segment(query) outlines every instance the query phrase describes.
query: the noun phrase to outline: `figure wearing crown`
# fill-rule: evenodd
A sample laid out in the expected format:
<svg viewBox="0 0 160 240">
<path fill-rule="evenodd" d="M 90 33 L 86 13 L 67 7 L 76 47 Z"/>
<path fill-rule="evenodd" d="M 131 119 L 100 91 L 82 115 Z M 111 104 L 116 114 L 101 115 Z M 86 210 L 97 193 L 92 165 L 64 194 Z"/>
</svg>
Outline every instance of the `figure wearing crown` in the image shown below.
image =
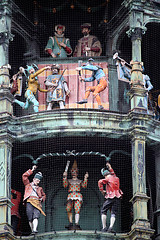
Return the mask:
<svg viewBox="0 0 160 240">
<path fill-rule="evenodd" d="M 28 109 L 31 104 L 33 105 L 34 112 L 38 112 L 39 110 L 39 103 L 36 98 L 35 96 L 38 89 L 41 92 L 46 92 L 51 91 L 51 89 L 45 90 L 47 89 L 42 89 L 40 86 L 40 82 L 39 84 L 37 76 L 46 70 L 50 70 L 52 68 L 49 66 L 47 66 L 43 68 L 36 71 L 35 70 L 34 66 L 30 65 L 32 66 L 27 66 L 27 69 L 23 70 L 25 71 L 24 73 L 25 75 L 28 79 L 28 85 L 27 89 L 25 93 L 26 102 L 25 103 L 16 99 L 12 102 L 14 102 L 21 106 L 22 108 L 27 109 Z M 39 68 L 37 67 L 36 67 L 37 69 Z"/>
<path fill-rule="evenodd" d="M 67 179 L 67 172 L 66 170 L 63 174 L 63 186 L 64 188 L 68 187 L 68 194 L 66 208 L 68 216 L 69 224 L 69 225 L 65 227 L 69 230 L 81 230 L 79 223 L 80 214 L 80 210 L 82 205 L 83 199 L 81 192 L 80 194 L 81 187 L 83 188 L 87 188 L 88 179 L 89 175 L 87 171 L 85 175 L 84 176 L 84 180 L 77 179 L 78 173 L 77 163 L 75 159 L 71 170 L 72 179 Z M 74 207 L 75 215 L 75 226 L 73 225 L 72 214 L 72 210 Z"/>
</svg>

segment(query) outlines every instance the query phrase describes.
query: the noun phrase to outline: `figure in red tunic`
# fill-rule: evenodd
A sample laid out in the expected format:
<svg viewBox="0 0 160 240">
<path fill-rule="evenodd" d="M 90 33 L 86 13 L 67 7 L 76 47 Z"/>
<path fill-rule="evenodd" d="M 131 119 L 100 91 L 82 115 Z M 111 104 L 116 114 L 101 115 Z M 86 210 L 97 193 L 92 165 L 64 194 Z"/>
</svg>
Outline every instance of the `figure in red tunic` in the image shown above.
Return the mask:
<svg viewBox="0 0 160 240">
<path fill-rule="evenodd" d="M 17 235 L 19 222 L 21 217 L 20 216 L 19 211 L 19 207 L 21 200 L 21 192 L 17 191 L 13 189 L 11 189 L 11 202 L 14 204 L 11 209 L 11 223 L 13 230 L 14 235 Z"/>
<path fill-rule="evenodd" d="M 114 172 L 114 171 L 111 166 L 110 163 L 106 162 L 107 170 L 102 169 L 101 172 L 102 174 L 105 178 L 98 181 L 98 185 L 99 189 L 106 199 L 106 200 L 103 205 L 101 211 L 101 217 L 102 223 L 103 229 L 102 227 L 102 232 L 114 232 L 113 229 L 114 224 L 115 222 L 116 216 L 118 209 L 118 205 L 120 204 L 120 200 L 123 194 L 123 193 L 120 189 L 120 183 L 119 179 Z M 107 212 L 110 208 L 111 213 L 110 224 L 108 230 L 106 226 Z M 103 185 L 106 185 L 106 190 L 103 189 Z"/>
<path fill-rule="evenodd" d="M 29 176 L 33 174 L 34 171 L 37 167 L 35 164 L 32 168 L 27 171 L 22 175 L 22 179 L 25 186 L 25 191 L 23 201 L 26 202 L 26 211 L 29 223 L 32 233 L 32 234 L 36 234 L 38 231 L 37 232 L 38 223 L 38 219 L 41 212 L 45 217 L 45 213 L 43 212 L 41 203 L 45 201 L 46 196 L 42 188 L 43 187 L 39 187 L 39 184 L 42 178 L 42 173 L 40 172 L 36 173 L 34 177 L 32 182 L 29 181 Z"/>
<path fill-rule="evenodd" d="M 68 193 L 66 208 L 68 216 L 69 221 L 69 225 L 65 227 L 69 230 L 81 230 L 79 223 L 80 214 L 80 210 L 82 205 L 83 198 L 81 192 L 80 194 L 81 187 L 83 188 L 87 188 L 88 178 L 89 176 L 87 171 L 85 175 L 84 176 L 84 180 L 81 180 L 77 178 L 78 174 L 77 162 L 75 160 L 71 170 L 72 179 L 67 179 L 67 172 L 66 170 L 63 174 L 63 186 L 64 188 L 68 187 L 69 189 L 68 188 L 69 195 Z M 72 217 L 72 208 L 74 208 L 75 214 L 75 226 L 73 226 Z"/>
</svg>

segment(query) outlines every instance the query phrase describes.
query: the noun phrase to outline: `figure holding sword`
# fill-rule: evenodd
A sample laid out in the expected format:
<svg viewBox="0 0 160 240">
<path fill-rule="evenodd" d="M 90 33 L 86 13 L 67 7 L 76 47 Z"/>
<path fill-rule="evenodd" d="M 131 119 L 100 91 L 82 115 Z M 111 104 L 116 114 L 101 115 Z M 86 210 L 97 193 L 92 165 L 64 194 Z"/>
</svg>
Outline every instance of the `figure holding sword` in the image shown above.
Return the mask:
<svg viewBox="0 0 160 240">
<path fill-rule="evenodd" d="M 66 168 L 63 174 L 63 186 L 64 188 L 68 187 L 68 194 L 66 208 L 68 216 L 69 224 L 69 225 L 64 228 L 67 228 L 69 230 L 81 230 L 79 223 L 80 214 L 80 210 L 82 205 L 83 198 L 81 193 L 80 192 L 81 187 L 83 188 L 87 188 L 88 179 L 89 175 L 87 171 L 84 176 L 84 180 L 77 179 L 78 173 L 77 163 L 75 159 L 71 170 L 72 179 L 67 179 L 67 177 L 68 173 L 67 173 L 69 165 L 70 162 L 67 162 Z M 73 225 L 72 216 L 72 210 L 74 207 L 75 215 L 75 225 Z"/>
<path fill-rule="evenodd" d="M 66 96 L 69 96 L 70 92 L 68 88 L 67 84 L 63 75 L 66 69 L 65 68 L 61 75 L 59 74 L 60 66 L 57 64 L 53 64 L 51 68 L 52 74 L 53 75 L 49 75 L 45 81 L 45 85 L 49 88 L 52 88 L 52 91 L 48 92 L 47 97 L 47 101 L 48 105 L 47 110 L 51 110 L 55 102 L 58 102 L 59 104 L 60 109 L 64 109 L 65 107 L 65 102 Z"/>
</svg>

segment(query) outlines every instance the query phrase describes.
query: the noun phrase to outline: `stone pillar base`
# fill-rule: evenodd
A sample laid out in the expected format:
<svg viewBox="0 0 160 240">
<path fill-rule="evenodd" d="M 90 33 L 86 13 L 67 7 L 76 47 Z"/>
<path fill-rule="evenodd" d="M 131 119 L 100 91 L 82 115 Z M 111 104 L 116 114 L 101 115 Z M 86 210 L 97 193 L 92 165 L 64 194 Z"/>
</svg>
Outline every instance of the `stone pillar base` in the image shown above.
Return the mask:
<svg viewBox="0 0 160 240">
<path fill-rule="evenodd" d="M 8 239 L 13 239 L 13 237 L 11 238 L 6 237 L 6 235 L 13 235 L 13 231 L 11 225 L 10 226 L 11 222 L 11 210 L 10 210 L 13 204 L 11 203 L 10 199 L 6 198 L 0 198 L 0 214 L 1 220 L 0 227 L 0 239 Z M 3 238 L 1 236 L 2 234 L 3 236 Z"/>
<path fill-rule="evenodd" d="M 0 239 L 3 240 L 10 240 L 17 239 L 15 236 L 8 231 L 6 230 L 2 231 L 0 231 Z"/>
<path fill-rule="evenodd" d="M 131 109 L 130 111 L 146 114 L 147 114 L 148 110 L 148 103 L 147 90 L 143 89 L 145 88 L 132 87 L 129 91 L 130 98 L 131 102 Z"/>
<path fill-rule="evenodd" d="M 132 225 L 131 230 L 135 229 L 133 228 L 138 229 L 136 228 L 141 229 L 150 229 L 150 224 L 148 220 L 143 220 L 137 219 L 139 220 L 135 220 Z"/>
<path fill-rule="evenodd" d="M 150 228 L 150 223 L 148 221 L 140 220 L 136 220 L 133 224 L 131 228 L 130 237 L 130 239 L 134 240 L 138 240 L 147 239 L 145 240 L 151 239 L 152 235 L 153 235 L 155 230 L 154 230 Z"/>
</svg>

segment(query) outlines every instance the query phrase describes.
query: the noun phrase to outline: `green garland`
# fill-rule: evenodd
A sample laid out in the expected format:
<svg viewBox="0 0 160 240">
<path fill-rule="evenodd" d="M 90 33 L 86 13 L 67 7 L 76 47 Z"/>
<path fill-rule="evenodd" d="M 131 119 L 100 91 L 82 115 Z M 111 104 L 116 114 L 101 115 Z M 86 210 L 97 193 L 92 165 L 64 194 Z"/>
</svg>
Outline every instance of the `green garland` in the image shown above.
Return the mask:
<svg viewBox="0 0 160 240">
<path fill-rule="evenodd" d="M 22 154 L 14 158 L 13 160 L 15 160 L 22 157 L 27 157 L 31 159 L 33 164 L 36 165 L 37 165 L 40 160 L 44 158 L 51 157 L 64 157 L 75 156 L 73 157 L 80 156 L 88 155 L 90 156 L 92 155 L 97 156 L 104 157 L 106 161 L 110 161 L 111 160 L 111 156 L 116 153 L 119 153 L 127 155 L 131 157 L 131 154 L 122 150 L 112 150 L 109 155 L 110 156 L 106 156 L 106 155 L 99 152 L 92 152 L 94 151 L 86 152 L 77 152 L 74 150 L 70 151 L 68 150 L 67 149 L 65 153 L 49 153 L 40 155 L 37 159 L 34 159 L 32 155 L 28 154 Z"/>
</svg>

